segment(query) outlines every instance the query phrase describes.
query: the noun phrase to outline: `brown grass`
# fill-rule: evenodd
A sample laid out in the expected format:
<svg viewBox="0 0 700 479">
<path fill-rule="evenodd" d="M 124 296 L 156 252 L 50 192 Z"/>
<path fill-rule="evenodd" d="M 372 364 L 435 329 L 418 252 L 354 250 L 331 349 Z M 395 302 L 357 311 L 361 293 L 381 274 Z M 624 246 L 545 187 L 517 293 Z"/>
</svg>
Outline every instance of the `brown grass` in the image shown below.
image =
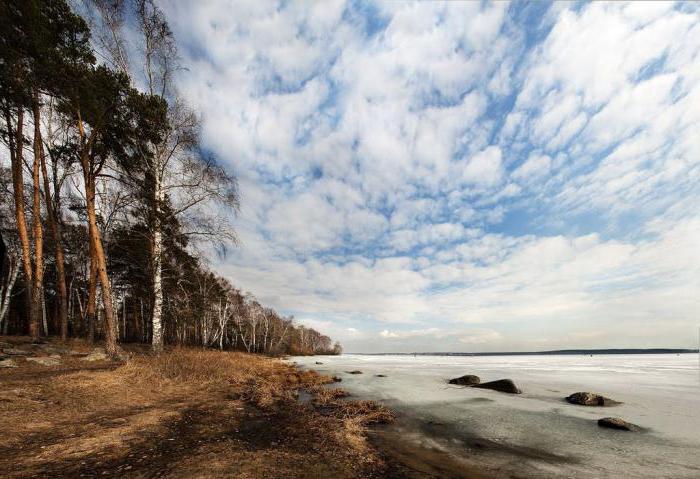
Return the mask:
<svg viewBox="0 0 700 479">
<path fill-rule="evenodd" d="M 0 477 L 71 477 L 104 475 L 123 477 L 296 477 L 381 477 L 382 461 L 365 440 L 365 429 L 370 424 L 389 422 L 394 417 L 385 407 L 369 401 L 349 401 L 344 390 L 324 387 L 334 379 L 311 371 L 301 371 L 281 361 L 254 355 L 187 348 L 173 349 L 155 357 L 131 347 L 132 358 L 124 365 L 104 361 L 92 363 L 64 356 L 59 367 L 46 367 L 19 360 L 20 368 L 0 371 L 0 430 L 7 432 L 0 435 Z M 296 400 L 299 389 L 313 393 L 311 405 L 302 405 Z M 89 351 L 90 345 L 74 343 L 71 348 Z"/>
</svg>

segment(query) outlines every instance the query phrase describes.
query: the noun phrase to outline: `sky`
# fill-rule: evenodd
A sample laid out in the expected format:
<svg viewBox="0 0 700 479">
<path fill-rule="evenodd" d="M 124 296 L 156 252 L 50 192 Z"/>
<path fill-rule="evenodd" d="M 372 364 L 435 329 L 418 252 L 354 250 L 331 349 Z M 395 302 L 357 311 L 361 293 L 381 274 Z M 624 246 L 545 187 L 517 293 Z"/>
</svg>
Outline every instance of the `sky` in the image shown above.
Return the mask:
<svg viewBox="0 0 700 479">
<path fill-rule="evenodd" d="M 700 7 L 697 3 L 389 2 L 343 1 L 305 2 L 178 0 L 161 3 L 176 37 L 184 68 L 177 79 L 181 94 L 203 113 L 205 146 L 239 178 L 242 208 L 234 222 L 241 243 L 223 258 L 212 256 L 211 267 L 266 304 L 341 341 L 346 352 L 511 351 L 609 347 L 696 347 L 700 312 Z"/>
</svg>

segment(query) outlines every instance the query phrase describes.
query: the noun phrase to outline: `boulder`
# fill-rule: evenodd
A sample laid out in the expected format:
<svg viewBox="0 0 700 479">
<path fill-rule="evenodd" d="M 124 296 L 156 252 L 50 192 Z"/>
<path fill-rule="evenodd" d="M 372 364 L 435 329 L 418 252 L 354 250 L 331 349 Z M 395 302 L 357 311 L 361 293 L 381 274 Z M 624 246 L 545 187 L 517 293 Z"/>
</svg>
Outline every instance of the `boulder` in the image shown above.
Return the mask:
<svg viewBox="0 0 700 479">
<path fill-rule="evenodd" d="M 50 345 L 43 345 L 39 348 L 45 353 L 51 355 L 65 355 L 67 354 L 71 351 L 67 349 L 62 347 L 58 347 Z"/>
<path fill-rule="evenodd" d="M 58 366 L 60 363 L 60 359 L 59 361 L 60 356 L 45 356 L 41 357 L 30 357 L 26 360 L 45 366 Z"/>
<path fill-rule="evenodd" d="M 604 396 L 589 392 L 577 392 L 572 394 L 565 399 L 572 404 L 587 406 L 612 406 L 620 403 Z"/>
<path fill-rule="evenodd" d="M 620 418 L 610 417 L 598 419 L 598 426 L 605 428 L 627 431 L 638 431 L 639 427 L 624 420 Z"/>
<path fill-rule="evenodd" d="M 0 368 L 14 368 L 18 367 L 17 363 L 12 359 L 3 359 L 5 360 L 0 360 Z"/>
<path fill-rule="evenodd" d="M 15 348 L 5 348 L 1 351 L 5 354 L 13 356 L 31 356 L 35 353 L 23 349 Z"/>
<path fill-rule="evenodd" d="M 471 386 L 476 385 L 480 383 L 480 378 L 475 375 L 466 375 L 451 379 L 447 382 L 450 384 L 466 386 Z"/>
<path fill-rule="evenodd" d="M 471 387 L 478 388 L 489 389 L 501 392 L 513 394 L 520 394 L 521 390 L 516 386 L 512 380 L 508 379 L 503 379 L 474 385 Z"/>
<path fill-rule="evenodd" d="M 359 374 L 363 374 L 362 371 L 356 370 L 352 371 L 346 371 L 346 373 L 355 375 Z"/>
<path fill-rule="evenodd" d="M 334 382 L 342 382 L 342 378 L 341 378 L 337 376 L 332 376 L 333 383 Z"/>
<path fill-rule="evenodd" d="M 316 361 L 315 364 L 318 365 L 322 365 L 323 363 L 324 362 Z"/>
<path fill-rule="evenodd" d="M 388 377 L 386 375 L 382 374 L 376 374 L 375 377 L 382 378 Z"/>
<path fill-rule="evenodd" d="M 107 360 L 108 358 L 107 354 L 106 354 L 104 349 L 99 347 L 94 349 L 93 350 L 93 351 L 82 359 L 82 360 L 89 361 L 94 361 Z"/>
</svg>

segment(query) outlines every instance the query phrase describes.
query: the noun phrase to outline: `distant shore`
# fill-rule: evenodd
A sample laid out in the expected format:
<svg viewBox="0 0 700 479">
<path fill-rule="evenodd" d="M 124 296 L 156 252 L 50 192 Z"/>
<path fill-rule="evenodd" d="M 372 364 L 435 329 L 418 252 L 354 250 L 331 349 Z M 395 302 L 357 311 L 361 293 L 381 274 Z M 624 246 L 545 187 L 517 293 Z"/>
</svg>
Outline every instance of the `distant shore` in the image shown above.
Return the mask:
<svg viewBox="0 0 700 479">
<path fill-rule="evenodd" d="M 631 348 L 618 348 L 614 349 L 584 349 L 537 351 L 513 352 L 424 352 L 393 353 L 391 352 L 367 353 L 347 353 L 345 354 L 371 356 L 387 356 L 391 355 L 404 356 L 539 356 L 562 355 L 603 355 L 626 354 L 698 354 L 700 351 L 696 349 L 653 348 L 644 349 Z"/>
</svg>

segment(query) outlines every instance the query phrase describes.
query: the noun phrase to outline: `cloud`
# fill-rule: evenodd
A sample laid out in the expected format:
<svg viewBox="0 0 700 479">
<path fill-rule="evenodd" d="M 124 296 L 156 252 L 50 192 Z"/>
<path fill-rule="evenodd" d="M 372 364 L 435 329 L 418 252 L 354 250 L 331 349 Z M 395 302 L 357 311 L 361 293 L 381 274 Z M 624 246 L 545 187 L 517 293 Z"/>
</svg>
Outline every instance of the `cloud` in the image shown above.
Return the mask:
<svg viewBox="0 0 700 479">
<path fill-rule="evenodd" d="M 552 163 L 552 159 L 546 155 L 530 155 L 526 162 L 513 171 L 512 177 L 517 180 L 523 180 L 526 182 L 545 176 L 549 173 Z"/>
<path fill-rule="evenodd" d="M 345 342 L 345 351 L 515 349 L 630 345 L 683 346 L 696 321 L 699 268 L 697 251 L 700 171 L 700 22 L 696 4 L 640 3 L 538 4 L 537 16 L 520 6 L 503 3 L 282 2 L 238 2 L 233 10 L 224 0 L 200 4 L 179 1 L 163 4 L 180 46 L 186 68 L 178 77 L 180 92 L 203 112 L 205 145 L 240 177 L 243 207 L 237 225 L 242 244 L 221 263 L 211 261 L 218 271 L 271 305 Z"/>
<path fill-rule="evenodd" d="M 459 342 L 464 344 L 471 345 L 485 344 L 501 340 L 502 336 L 499 332 L 491 330 L 471 330 L 466 334 L 460 337 L 459 338 Z"/>
<path fill-rule="evenodd" d="M 462 178 L 467 183 L 476 184 L 491 185 L 498 182 L 501 178 L 502 174 L 502 154 L 500 148 L 496 146 L 490 146 L 479 152 L 470 158 L 463 171 Z"/>
<path fill-rule="evenodd" d="M 429 337 L 439 338 L 443 336 L 443 333 L 437 328 L 431 328 L 427 329 L 423 329 L 404 331 L 390 331 L 385 329 L 378 334 L 384 338 L 399 339 L 403 339 L 420 337 L 424 337 L 431 336 Z"/>
</svg>

